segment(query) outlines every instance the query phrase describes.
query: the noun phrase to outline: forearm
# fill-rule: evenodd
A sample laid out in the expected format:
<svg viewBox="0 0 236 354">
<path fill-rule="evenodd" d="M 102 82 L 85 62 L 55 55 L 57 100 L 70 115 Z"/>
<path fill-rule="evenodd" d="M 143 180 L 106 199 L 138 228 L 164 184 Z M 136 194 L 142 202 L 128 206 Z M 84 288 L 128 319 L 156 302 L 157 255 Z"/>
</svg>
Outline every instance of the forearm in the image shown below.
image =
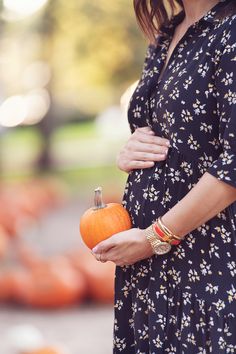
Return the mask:
<svg viewBox="0 0 236 354">
<path fill-rule="evenodd" d="M 172 208 L 168 212 L 162 216 L 162 221 L 171 231 L 180 236 L 184 236 L 195 229 L 215 216 L 221 211 L 231 204 L 236 200 L 236 188 L 231 186 L 228 184 L 219 180 L 210 174 L 206 172 L 197 183 L 184 198 L 183 198 Z"/>
</svg>

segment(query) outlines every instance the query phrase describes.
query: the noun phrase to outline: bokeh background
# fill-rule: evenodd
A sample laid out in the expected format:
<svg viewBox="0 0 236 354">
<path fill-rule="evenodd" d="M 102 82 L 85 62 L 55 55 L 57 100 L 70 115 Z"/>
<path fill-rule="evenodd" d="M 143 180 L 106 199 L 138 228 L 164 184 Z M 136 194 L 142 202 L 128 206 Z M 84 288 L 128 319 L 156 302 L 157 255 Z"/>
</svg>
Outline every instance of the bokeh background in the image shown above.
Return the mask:
<svg viewBox="0 0 236 354">
<path fill-rule="evenodd" d="M 113 309 L 112 305 L 114 268 L 112 264 L 98 264 L 83 245 L 79 233 L 79 220 L 84 211 L 93 205 L 94 188 L 102 185 L 104 202 L 121 202 L 125 182 L 127 175 L 118 170 L 115 164 L 117 153 L 130 134 L 127 119 L 127 105 L 142 69 L 146 43 L 136 23 L 132 1 L 122 0 L 105 0 L 93 1 L 83 0 L 0 0 L 0 225 L 0 354 L 107 354 L 112 352 Z"/>
</svg>

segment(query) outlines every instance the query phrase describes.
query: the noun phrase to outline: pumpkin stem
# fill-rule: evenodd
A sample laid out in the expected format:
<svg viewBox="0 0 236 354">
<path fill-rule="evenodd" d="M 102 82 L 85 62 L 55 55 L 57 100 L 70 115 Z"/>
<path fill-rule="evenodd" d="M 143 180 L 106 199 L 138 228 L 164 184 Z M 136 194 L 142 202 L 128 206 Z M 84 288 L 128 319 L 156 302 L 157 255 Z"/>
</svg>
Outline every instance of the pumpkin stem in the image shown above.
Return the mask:
<svg viewBox="0 0 236 354">
<path fill-rule="evenodd" d="M 106 204 L 103 203 L 102 196 L 102 189 L 101 187 L 97 187 L 95 190 L 95 194 L 94 201 L 95 209 L 94 207 L 95 211 L 97 209 L 101 209 L 106 207 Z"/>
</svg>

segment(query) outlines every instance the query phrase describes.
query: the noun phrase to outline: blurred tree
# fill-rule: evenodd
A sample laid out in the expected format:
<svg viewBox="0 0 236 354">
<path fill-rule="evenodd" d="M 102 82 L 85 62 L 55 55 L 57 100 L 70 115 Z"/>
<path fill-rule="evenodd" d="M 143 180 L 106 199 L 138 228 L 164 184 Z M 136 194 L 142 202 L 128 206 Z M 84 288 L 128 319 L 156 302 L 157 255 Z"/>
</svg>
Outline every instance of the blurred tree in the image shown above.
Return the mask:
<svg viewBox="0 0 236 354">
<path fill-rule="evenodd" d="M 47 90 L 51 101 L 50 108 L 47 113 L 43 120 L 38 123 L 38 128 L 41 134 L 42 146 L 41 152 L 39 157 L 37 163 L 38 170 L 42 172 L 50 170 L 52 166 L 51 155 L 51 136 L 55 128 L 56 123 L 54 98 L 53 87 L 54 74 L 53 71 L 53 65 L 50 65 L 50 69 L 52 72 L 52 76 L 50 81 L 47 86 Z M 55 10 L 57 1 L 55 0 L 51 0 L 45 10 L 39 21 L 36 24 L 35 29 L 41 38 L 41 44 L 40 48 L 41 54 L 41 58 L 40 59 L 49 63 L 50 63 L 53 56 L 54 48 L 54 39 L 56 36 L 57 31 L 56 20 L 53 15 Z"/>
<path fill-rule="evenodd" d="M 121 95 L 128 86 L 139 77 L 145 52 L 146 43 L 137 25 L 131 1 L 119 0 L 112 2 L 108 0 L 91 1 L 85 0 L 48 0 L 47 5 L 35 14 L 19 21 L 0 21 L 0 28 L 2 32 L 1 49 L 7 60 L 1 74 L 1 78 L 5 86 L 5 95 L 10 96 L 16 94 L 27 93 L 27 89 L 23 86 L 22 81 L 24 71 L 32 62 L 43 59 L 48 62 L 52 72 L 52 79 L 47 88 L 51 98 L 51 107 L 45 118 L 38 124 L 43 140 L 43 148 L 38 163 L 41 170 L 50 167 L 50 138 L 56 122 L 60 119 L 65 121 L 73 115 L 86 117 L 95 115 L 110 105 L 118 103 Z M 0 11 L 3 2 L 0 0 Z"/>
<path fill-rule="evenodd" d="M 94 1 L 82 0 L 58 0 L 53 7 L 50 1 L 46 14 L 56 27 L 53 37 L 54 48 L 51 59 L 55 74 L 54 87 L 57 96 L 66 104 L 71 104 L 87 113 L 94 114 L 103 109 L 108 105 L 117 101 L 125 88 L 136 79 L 140 73 L 146 45 L 136 23 L 132 3 L 125 0 L 118 0 L 114 2 L 107 0 Z"/>
<path fill-rule="evenodd" d="M 52 89 L 58 102 L 63 106 L 73 108 L 77 111 L 84 111 L 85 114 L 94 115 L 112 103 L 116 103 L 126 87 L 138 78 L 142 65 L 146 44 L 138 27 L 135 18 L 132 1 L 120 0 L 113 2 L 106 0 L 93 1 L 83 0 L 48 0 L 47 5 L 36 14 L 20 21 L 12 21 L 5 23 L 7 39 L 4 43 L 4 52 L 8 51 L 12 57 L 7 69 L 11 89 L 8 91 L 21 90 L 21 76 L 25 66 L 30 64 L 30 60 L 36 60 L 42 57 L 46 58 L 53 70 L 53 78 Z M 41 43 L 40 49 L 37 53 L 38 43 Z"/>
<path fill-rule="evenodd" d="M 85 0 L 71 0 L 67 2 L 63 0 L 50 0 L 42 15 L 38 21 L 33 24 L 34 32 L 41 37 L 41 59 L 49 62 L 53 73 L 51 82 L 48 88 L 52 102 L 51 108 L 44 119 L 38 125 L 43 141 L 43 148 L 38 161 L 39 170 L 49 169 L 51 164 L 50 157 L 50 138 L 56 122 L 55 116 L 54 97 L 56 97 L 61 106 L 65 105 L 81 111 L 86 115 L 96 114 L 110 104 L 116 103 L 127 86 L 137 79 L 142 65 L 145 47 L 145 42 L 139 39 L 142 38 L 137 26 L 131 2 L 127 4 L 126 0 L 120 0 L 112 3 L 108 0 L 101 0 L 97 2 L 89 2 Z"/>
</svg>

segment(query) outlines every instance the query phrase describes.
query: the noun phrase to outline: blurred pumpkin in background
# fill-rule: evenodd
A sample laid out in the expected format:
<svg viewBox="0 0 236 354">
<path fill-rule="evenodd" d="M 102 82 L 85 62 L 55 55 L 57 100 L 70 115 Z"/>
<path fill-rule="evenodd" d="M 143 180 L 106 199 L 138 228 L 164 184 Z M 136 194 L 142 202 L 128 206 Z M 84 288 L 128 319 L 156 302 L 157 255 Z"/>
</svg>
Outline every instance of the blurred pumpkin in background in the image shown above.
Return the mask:
<svg viewBox="0 0 236 354">
<path fill-rule="evenodd" d="M 97 302 L 104 303 L 113 303 L 114 297 L 114 284 L 115 264 L 111 262 L 101 263 L 96 260 L 92 255 L 84 250 L 75 251 L 69 255 L 69 259 L 76 270 L 83 274 L 87 283 L 88 293 L 89 297 Z"/>
<path fill-rule="evenodd" d="M 85 244 L 91 249 L 95 246 L 100 242 L 119 232 L 127 230 L 131 228 L 131 220 L 129 215 L 126 209 L 121 204 L 117 203 L 112 203 L 104 204 L 102 198 L 102 188 L 98 187 L 95 191 L 94 203 L 94 207 L 88 209 L 82 216 L 80 220 L 80 230 L 81 236 Z"/>
<path fill-rule="evenodd" d="M 18 302 L 20 297 L 21 297 L 22 288 L 23 288 L 27 285 L 28 281 L 28 274 L 27 270 L 19 266 L 16 267 L 12 266 L 9 268 L 5 269 L 1 271 L 0 276 L 0 300 L 3 301 L 14 301 Z"/>
<path fill-rule="evenodd" d="M 35 218 L 27 214 L 17 206 L 15 202 L 15 198 L 12 196 L 11 198 L 5 194 L 0 193 L 0 204 L 5 206 L 0 208 L 0 225 L 6 230 L 7 234 L 11 237 L 19 236 L 23 230 L 24 230 L 35 222 Z"/>
<path fill-rule="evenodd" d="M 20 263 L 22 265 L 26 267 L 27 268 L 33 268 L 41 265 L 44 261 L 44 259 L 40 254 L 39 250 L 36 249 L 30 246 L 25 242 L 21 239 L 19 239 L 19 241 L 15 243 L 15 250 L 16 258 Z"/>
<path fill-rule="evenodd" d="M 39 308 L 59 308 L 74 304 L 82 301 L 86 292 L 86 287 L 84 277 L 73 269 L 69 262 L 63 257 L 57 257 L 43 262 L 39 265 L 27 270 L 27 277 L 20 291 L 18 300 L 22 303 L 31 306 Z"/>
<path fill-rule="evenodd" d="M 31 226 L 42 216 L 44 212 L 61 204 L 65 199 L 66 191 L 63 183 L 56 179 L 52 178 L 47 178 L 43 179 L 33 179 L 25 182 L 17 183 L 5 183 L 0 185 L 0 203 L 3 207 L 0 210 L 0 223 L 10 236 L 18 236 L 30 226 Z"/>
<path fill-rule="evenodd" d="M 58 349 L 50 347 L 45 347 L 37 350 L 29 351 L 21 353 L 22 354 L 64 354 L 64 352 L 63 352 Z"/>
<path fill-rule="evenodd" d="M 0 260 L 6 256 L 8 248 L 9 243 L 7 234 L 6 233 L 2 226 L 0 224 Z"/>
</svg>

